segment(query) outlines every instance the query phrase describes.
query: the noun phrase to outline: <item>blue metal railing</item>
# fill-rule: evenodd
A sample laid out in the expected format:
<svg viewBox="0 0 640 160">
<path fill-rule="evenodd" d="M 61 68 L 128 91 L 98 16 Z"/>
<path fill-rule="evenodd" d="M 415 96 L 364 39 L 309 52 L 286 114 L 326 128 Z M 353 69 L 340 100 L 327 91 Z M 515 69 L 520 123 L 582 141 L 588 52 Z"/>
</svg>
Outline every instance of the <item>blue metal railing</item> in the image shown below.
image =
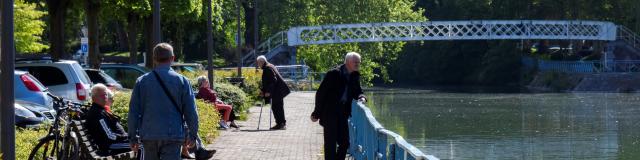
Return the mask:
<svg viewBox="0 0 640 160">
<path fill-rule="evenodd" d="M 350 144 L 349 152 L 352 157 L 357 160 L 370 160 L 381 159 L 404 160 L 437 160 L 439 159 L 432 155 L 427 155 L 412 145 L 408 143 L 399 135 L 391 131 L 384 129 L 380 123 L 376 120 L 370 110 L 363 104 L 361 102 L 353 101 L 352 104 L 352 116 L 349 121 Z"/>
<path fill-rule="evenodd" d="M 599 71 L 600 70 L 596 67 L 601 63 L 598 61 L 549 61 L 539 60 L 538 63 L 538 70 L 541 71 L 552 71 L 570 73 L 594 73 Z"/>
<path fill-rule="evenodd" d="M 557 61 L 545 60 L 537 59 L 529 57 L 523 57 L 521 61 L 524 67 L 528 69 L 536 69 L 543 72 L 553 72 L 576 73 L 596 73 L 607 72 L 611 73 L 632 72 L 640 72 L 640 60 L 617 60 L 609 61 L 605 66 L 605 63 L 601 61 Z"/>
</svg>

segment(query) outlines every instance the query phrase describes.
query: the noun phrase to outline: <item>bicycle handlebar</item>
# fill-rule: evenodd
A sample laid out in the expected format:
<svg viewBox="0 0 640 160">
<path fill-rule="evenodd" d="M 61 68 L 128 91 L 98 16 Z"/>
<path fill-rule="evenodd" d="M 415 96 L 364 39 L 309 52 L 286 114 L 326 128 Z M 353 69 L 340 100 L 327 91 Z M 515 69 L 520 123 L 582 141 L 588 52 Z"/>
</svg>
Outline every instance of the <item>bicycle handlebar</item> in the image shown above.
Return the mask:
<svg viewBox="0 0 640 160">
<path fill-rule="evenodd" d="M 62 97 L 56 96 L 50 93 L 47 93 L 48 96 L 52 98 L 54 102 L 56 102 L 61 105 L 66 106 L 64 107 L 61 106 L 58 110 L 62 110 L 70 108 L 77 108 L 84 107 L 88 107 L 90 106 L 82 103 L 74 102 L 67 100 L 66 100 Z"/>
</svg>

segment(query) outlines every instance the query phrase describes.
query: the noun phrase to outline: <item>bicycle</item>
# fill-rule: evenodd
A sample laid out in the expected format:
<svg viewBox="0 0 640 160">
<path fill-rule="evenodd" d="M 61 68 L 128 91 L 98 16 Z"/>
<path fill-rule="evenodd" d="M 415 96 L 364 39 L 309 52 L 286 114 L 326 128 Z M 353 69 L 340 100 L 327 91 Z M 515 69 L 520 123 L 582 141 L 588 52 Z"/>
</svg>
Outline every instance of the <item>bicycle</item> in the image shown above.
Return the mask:
<svg viewBox="0 0 640 160">
<path fill-rule="evenodd" d="M 80 159 L 80 149 L 77 134 L 72 130 L 72 126 L 71 120 L 79 119 L 84 112 L 89 106 L 85 104 L 77 103 L 66 100 L 61 97 L 58 97 L 48 93 L 49 96 L 53 98 L 53 106 L 57 113 L 53 123 L 49 130 L 47 135 L 39 139 L 39 143 L 35 146 L 29 155 L 29 160 L 75 160 Z"/>
</svg>

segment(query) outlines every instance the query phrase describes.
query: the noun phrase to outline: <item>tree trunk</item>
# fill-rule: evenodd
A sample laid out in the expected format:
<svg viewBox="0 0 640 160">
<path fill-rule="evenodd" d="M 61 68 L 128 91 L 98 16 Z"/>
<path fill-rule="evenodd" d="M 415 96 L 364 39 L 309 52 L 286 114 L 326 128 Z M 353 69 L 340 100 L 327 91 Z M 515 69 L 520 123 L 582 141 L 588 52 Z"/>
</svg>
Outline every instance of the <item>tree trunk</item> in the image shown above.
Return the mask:
<svg viewBox="0 0 640 160">
<path fill-rule="evenodd" d="M 176 61 L 179 59 L 183 60 L 187 57 L 186 56 L 183 51 L 184 47 L 184 23 L 178 21 L 178 23 L 176 23 L 174 37 L 175 35 L 174 53 L 176 57 Z"/>
<path fill-rule="evenodd" d="M 137 62 L 137 58 L 138 44 L 137 40 L 138 36 L 138 27 L 139 15 L 138 15 L 134 13 L 129 13 L 128 18 L 128 40 L 129 46 L 128 44 L 129 50 L 129 63 L 132 64 L 136 64 Z"/>
<path fill-rule="evenodd" d="M 116 32 L 118 40 L 118 49 L 121 51 L 127 50 L 129 48 L 128 45 L 128 35 L 126 31 L 125 32 L 125 27 L 122 20 L 117 20 L 113 23 L 115 23 Z"/>
<path fill-rule="evenodd" d="M 89 57 L 89 65 L 91 68 L 98 69 L 100 68 L 101 58 L 102 57 L 100 53 L 99 44 L 99 26 L 98 21 L 100 9 L 100 2 L 96 0 L 86 0 L 86 6 L 85 11 L 87 15 L 87 19 L 89 47 L 89 51 L 88 55 Z"/>
<path fill-rule="evenodd" d="M 153 58 L 153 50 L 154 44 L 153 35 L 153 30 L 151 29 L 149 29 L 153 27 L 153 20 L 151 15 L 148 16 L 144 18 L 145 34 L 144 38 L 145 38 L 146 54 L 145 59 L 146 61 L 145 66 L 150 69 L 151 69 L 154 67 Z"/>
<path fill-rule="evenodd" d="M 256 24 L 255 23 L 255 10 L 254 6 L 249 3 L 251 2 L 245 1 L 241 3 L 245 13 L 244 15 L 246 17 L 244 18 L 245 22 L 245 29 L 244 33 L 245 37 L 245 47 L 253 49 L 256 45 L 255 43 L 254 45 L 256 37 L 255 36 L 255 30 L 254 28 Z"/>
<path fill-rule="evenodd" d="M 50 29 L 49 33 L 50 53 L 53 59 L 65 59 L 70 57 L 69 53 L 65 53 L 65 25 L 66 11 L 68 7 L 68 0 L 47 0 L 46 4 L 48 8 L 49 22 Z"/>
</svg>

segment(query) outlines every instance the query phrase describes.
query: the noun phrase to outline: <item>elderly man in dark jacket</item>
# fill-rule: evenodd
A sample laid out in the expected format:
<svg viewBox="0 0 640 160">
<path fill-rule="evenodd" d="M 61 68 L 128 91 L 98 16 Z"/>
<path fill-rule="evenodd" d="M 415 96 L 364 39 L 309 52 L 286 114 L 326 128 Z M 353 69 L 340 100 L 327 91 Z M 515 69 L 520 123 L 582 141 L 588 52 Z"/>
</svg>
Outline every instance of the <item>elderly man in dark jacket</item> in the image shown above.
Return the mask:
<svg viewBox="0 0 640 160">
<path fill-rule="evenodd" d="M 264 97 L 267 102 L 271 101 L 272 109 L 276 122 L 276 126 L 272 127 L 271 130 L 282 130 L 286 129 L 286 123 L 284 109 L 284 103 L 283 99 L 290 93 L 290 90 L 275 66 L 269 63 L 264 56 L 258 56 L 256 62 L 257 62 L 257 66 L 263 70 L 262 77 L 261 96 Z"/>
<path fill-rule="evenodd" d="M 85 126 L 92 137 L 94 142 L 98 145 L 98 154 L 103 155 L 111 155 L 131 151 L 129 146 L 128 135 L 121 125 L 119 118 L 108 110 L 109 98 L 109 92 L 110 92 L 106 86 L 102 84 L 97 84 L 91 88 L 92 100 L 92 104 L 86 116 L 87 118 Z"/>
<path fill-rule="evenodd" d="M 360 85 L 360 81 L 359 66 L 361 61 L 360 54 L 353 52 L 349 52 L 345 57 L 345 64 L 339 66 L 327 72 L 316 94 L 315 107 L 310 119 L 314 122 L 319 120 L 324 129 L 324 151 L 326 160 L 345 160 L 347 150 L 349 147 L 349 133 L 347 120 L 351 115 L 351 104 L 352 100 L 357 99 L 361 101 L 365 101 L 365 97 Z M 336 151 L 336 143 L 338 146 Z"/>
</svg>

